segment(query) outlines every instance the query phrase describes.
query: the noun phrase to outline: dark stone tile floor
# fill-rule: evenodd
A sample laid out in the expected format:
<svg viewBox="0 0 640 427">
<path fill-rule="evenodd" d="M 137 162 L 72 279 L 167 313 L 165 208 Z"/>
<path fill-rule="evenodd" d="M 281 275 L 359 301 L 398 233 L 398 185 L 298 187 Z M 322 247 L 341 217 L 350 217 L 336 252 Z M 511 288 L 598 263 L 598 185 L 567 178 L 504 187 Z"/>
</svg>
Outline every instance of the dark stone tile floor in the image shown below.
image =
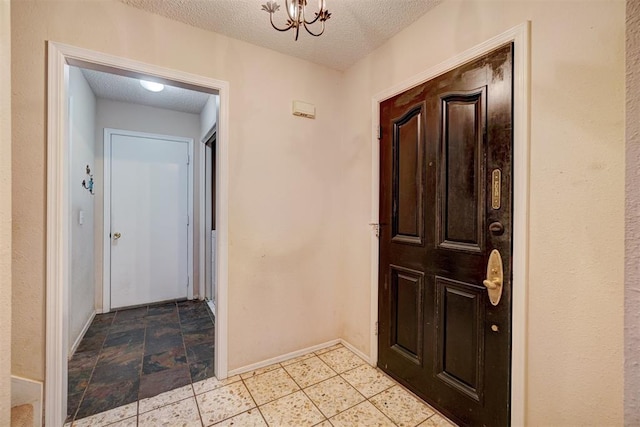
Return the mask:
<svg viewBox="0 0 640 427">
<path fill-rule="evenodd" d="M 123 310 L 96 316 L 68 364 L 68 398 L 67 421 L 83 418 L 195 382 L 208 378 L 213 376 L 214 318 L 204 301 L 180 301 Z"/>
</svg>

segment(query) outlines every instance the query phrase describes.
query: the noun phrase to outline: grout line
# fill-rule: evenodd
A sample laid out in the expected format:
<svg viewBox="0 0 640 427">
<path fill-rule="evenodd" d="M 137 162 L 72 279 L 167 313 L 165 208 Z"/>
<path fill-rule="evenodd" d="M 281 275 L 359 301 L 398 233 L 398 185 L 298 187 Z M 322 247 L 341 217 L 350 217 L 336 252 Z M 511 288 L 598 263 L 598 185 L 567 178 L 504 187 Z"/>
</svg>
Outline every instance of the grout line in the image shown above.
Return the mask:
<svg viewBox="0 0 640 427">
<path fill-rule="evenodd" d="M 256 407 L 256 408 L 258 411 L 258 412 L 267 426 L 269 426 L 269 424 L 261 410 L 260 407 Z"/>
<path fill-rule="evenodd" d="M 300 390 L 304 395 L 312 404 L 324 418 L 319 424 L 325 421 L 328 421 L 328 417 L 324 414 L 310 396 L 306 393 L 304 388 L 300 386 L 300 385 L 287 370 L 283 368 L 285 371 L 298 387 L 300 387 Z M 307 388 L 332 378 L 335 378 L 335 376 L 330 376 L 332 377 L 320 381 L 314 384 L 307 386 Z M 338 375 L 336 371 L 327 365 L 330 370 Z M 319 360 L 326 364 L 322 359 Z M 298 363 L 305 362 L 304 361 Z"/>
<path fill-rule="evenodd" d="M 241 378 L 240 381 L 247 391 L 254 404 L 256 409 L 258 409 L 264 420 L 264 416 L 262 413 L 259 409 L 259 407 L 255 398 L 246 384 L 244 380 L 244 379 Z M 265 418 L 265 422 L 266 424 L 266 420 Z"/>
<path fill-rule="evenodd" d="M 260 374 L 251 376 L 245 379 L 240 376 L 242 382 L 255 404 L 257 409 L 267 425 L 269 425 L 265 417 L 260 408 L 262 406 L 269 404 L 278 400 L 296 393 L 302 391 L 302 389 L 298 383 L 291 376 L 281 364 L 282 363 L 278 363 L 279 367 Z M 299 389 L 289 393 L 283 395 L 258 405 L 256 400 L 250 390 L 245 381 L 249 379 L 258 377 L 277 370 L 282 368 L 286 375 L 290 377 L 290 378 Z M 268 366 L 273 366 L 277 364 L 275 364 Z"/>
<path fill-rule="evenodd" d="M 310 384 L 305 387 L 302 387 L 288 371 L 287 371 L 285 366 L 283 366 L 283 368 L 291 378 L 300 388 L 302 390 L 318 384 L 322 382 L 326 381 L 339 375 L 336 371 L 327 364 L 322 359 L 318 358 L 320 361 L 322 363 L 334 374 L 329 377 L 325 378 L 314 383 Z M 301 363 L 305 362 L 309 359 L 305 359 L 296 363 L 286 366 L 292 366 Z"/>
<path fill-rule="evenodd" d="M 178 319 L 178 323 L 180 327 L 180 334 L 182 339 L 185 355 L 185 359 L 187 363 L 187 368 L 189 372 L 189 376 L 190 384 L 198 413 L 199 418 L 202 426 L 206 426 L 205 425 L 201 409 L 200 408 L 193 384 L 194 383 L 193 378 L 191 371 L 191 363 L 188 354 L 184 337 L 184 334 L 180 312 L 180 307 L 176 301 L 176 310 Z"/>
<path fill-rule="evenodd" d="M 353 388 L 364 400 L 361 401 L 331 416 L 332 417 L 334 417 L 339 414 L 349 410 L 350 409 L 362 403 L 367 400 L 367 398 L 347 381 L 346 379 L 341 376 L 341 374 L 337 374 L 336 376 L 346 383 L 349 387 Z M 335 376 L 323 381 L 321 381 L 323 382 L 327 381 L 331 379 L 335 378 Z M 322 414 L 324 414 L 328 421 L 330 417 L 328 417 L 321 411 Z M 322 383 L 320 382 L 321 383 L 314 384 L 316 385 Z M 310 388 L 312 386 L 310 386 L 306 388 Z M 313 401 L 309 396 L 309 399 Z"/>
<path fill-rule="evenodd" d="M 187 367 L 189 372 L 189 376 L 190 384 L 193 394 L 193 398 L 195 402 L 199 417 L 201 425 L 203 426 L 205 425 L 201 410 L 195 393 L 195 389 L 193 385 L 193 378 L 191 372 L 191 365 L 187 351 L 186 344 L 184 338 L 184 334 L 182 326 L 182 322 L 180 312 L 180 308 L 176 301 L 176 310 L 178 319 L 178 323 L 180 327 L 180 334 L 182 339 L 185 355 L 185 359 L 187 363 Z"/>
<path fill-rule="evenodd" d="M 113 325 L 115 318 L 115 313 L 112 319 L 111 318 L 111 323 L 107 326 L 107 331 L 101 345 L 90 373 L 89 378 L 86 386 L 83 391 L 77 407 L 73 414 L 70 421 L 72 425 L 76 420 L 77 415 L 82 404 L 84 400 L 86 393 L 88 389 L 91 384 L 91 380 L 93 379 L 93 375 L 101 355 L 104 348 L 104 345 L 109 334 L 110 330 Z M 90 327 L 96 322 L 95 316 Z M 68 389 L 67 390 L 67 396 L 69 396 Z M 68 378 L 68 371 L 67 373 L 67 380 Z"/>
<path fill-rule="evenodd" d="M 137 410 L 137 414 L 139 414 L 140 389 L 140 385 L 142 378 L 144 367 L 144 359 L 146 350 L 147 332 L 148 325 L 146 317 L 147 317 L 145 313 L 144 322 L 144 330 L 142 348 L 141 361 L 140 370 L 138 376 L 138 382 L 137 405 L 138 403 Z M 149 311 L 149 306 L 147 308 L 147 315 Z"/>
<path fill-rule="evenodd" d="M 190 383 L 193 395 L 192 398 L 194 399 L 195 403 L 197 409 L 201 424 L 203 426 L 205 425 L 204 422 L 201 409 L 200 408 L 197 397 L 195 393 L 195 390 L 193 386 L 193 383 Z"/>
<path fill-rule="evenodd" d="M 148 324 L 145 316 L 143 340 L 142 346 L 140 372 L 138 376 L 138 389 L 136 405 L 136 427 L 138 426 L 139 422 L 140 395 L 140 386 L 142 374 L 144 367 L 144 357 L 146 345 L 147 334 L 147 330 Z M 147 305 L 147 315 L 149 311 L 149 307 Z M 115 315 L 114 318 L 115 320 Z"/>
<path fill-rule="evenodd" d="M 322 412 L 318 406 L 305 391 L 305 389 L 301 389 L 302 392 L 305 396 L 312 404 L 324 418 L 324 419 L 328 421 L 328 417 Z"/>
<path fill-rule="evenodd" d="M 268 427 L 269 425 L 260 407 L 271 403 L 283 398 L 294 394 L 298 392 L 302 392 L 309 401 L 311 401 L 312 405 L 316 406 L 315 404 L 304 392 L 302 388 L 289 373 L 281 363 L 277 363 L 281 366 L 280 367 L 258 375 L 249 377 L 246 379 L 254 378 L 260 376 L 278 369 L 282 369 L 285 373 L 294 383 L 299 389 L 293 392 L 284 395 L 262 404 L 258 406 L 249 388 L 245 383 L 245 379 L 240 378 L 248 392 L 256 405 L 256 407 Z M 316 407 L 316 408 L 324 418 L 324 414 Z M 326 419 L 317 424 L 319 424 L 329 419 L 325 418 Z"/>
<path fill-rule="evenodd" d="M 316 355 L 321 361 L 324 364 L 336 374 L 336 375 L 313 384 L 301 389 L 303 392 L 326 419 L 331 424 L 330 418 L 332 418 L 353 408 L 365 402 L 368 402 L 372 405 L 386 418 L 394 425 L 398 425 L 381 411 L 361 392 L 346 379 L 341 375 L 359 368 L 364 365 L 360 365 L 346 370 L 341 373 L 334 369 L 323 359 Z M 304 390 L 334 378 L 337 376 L 350 387 L 356 391 L 364 400 L 361 401 L 329 417 L 326 416 Z M 337 347 L 336 349 L 321 354 L 325 354 L 339 349 Z M 383 390 L 383 391 L 387 390 L 393 386 L 393 385 Z"/>
<path fill-rule="evenodd" d="M 336 414 L 331 417 L 332 418 L 353 408 L 365 402 L 369 403 L 394 425 L 397 426 L 397 424 L 388 416 L 383 412 L 372 402 L 363 393 L 350 383 L 347 379 L 342 376 L 342 373 L 337 375 L 344 380 L 344 381 L 364 398 L 364 400 L 359 402 L 344 410 Z M 348 370 L 344 372 L 349 372 Z M 351 369 L 352 370 L 358 367 Z M 385 389 L 386 390 L 389 388 Z"/>
<path fill-rule="evenodd" d="M 138 415 L 141 415 L 146 414 L 173 404 L 187 400 L 193 398 L 195 398 L 195 395 L 190 395 L 192 396 L 189 396 L 170 401 L 161 405 L 146 411 L 142 412 L 141 413 L 139 408 L 138 411 Z M 138 408 L 141 401 L 142 400 L 148 399 L 152 399 L 165 393 L 168 393 L 178 389 L 173 389 L 148 398 L 140 399 L 138 402 Z M 186 384 L 185 386 L 179 387 L 178 388 L 186 387 Z"/>
</svg>

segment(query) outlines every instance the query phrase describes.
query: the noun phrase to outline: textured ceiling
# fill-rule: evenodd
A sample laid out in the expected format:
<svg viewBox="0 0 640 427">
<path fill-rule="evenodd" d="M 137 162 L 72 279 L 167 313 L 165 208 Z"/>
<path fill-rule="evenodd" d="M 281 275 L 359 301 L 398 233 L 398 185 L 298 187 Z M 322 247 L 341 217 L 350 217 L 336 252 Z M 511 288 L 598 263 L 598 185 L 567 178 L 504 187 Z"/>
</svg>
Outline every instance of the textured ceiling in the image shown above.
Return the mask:
<svg viewBox="0 0 640 427">
<path fill-rule="evenodd" d="M 327 0 L 327 8 L 332 14 L 326 25 L 325 33 L 319 37 L 313 37 L 301 30 L 299 40 L 294 42 L 294 31 L 278 32 L 271 27 L 268 13 L 260 9 L 267 0 L 121 0 L 126 4 L 194 26 L 219 33 L 339 70 L 344 70 L 366 55 L 442 1 L 443 0 Z M 284 0 L 276 0 L 281 7 L 274 17 L 274 22 L 281 27 L 285 24 L 287 14 L 284 8 Z M 309 0 L 309 11 L 317 10 L 317 0 Z M 313 12 L 308 12 L 307 16 L 314 16 Z"/>
<path fill-rule="evenodd" d="M 87 69 L 81 69 L 84 76 L 96 97 L 131 103 L 144 105 L 189 113 L 199 114 L 208 100 L 209 94 L 166 85 L 162 92 L 150 92 L 141 86 L 138 79 Z"/>
</svg>

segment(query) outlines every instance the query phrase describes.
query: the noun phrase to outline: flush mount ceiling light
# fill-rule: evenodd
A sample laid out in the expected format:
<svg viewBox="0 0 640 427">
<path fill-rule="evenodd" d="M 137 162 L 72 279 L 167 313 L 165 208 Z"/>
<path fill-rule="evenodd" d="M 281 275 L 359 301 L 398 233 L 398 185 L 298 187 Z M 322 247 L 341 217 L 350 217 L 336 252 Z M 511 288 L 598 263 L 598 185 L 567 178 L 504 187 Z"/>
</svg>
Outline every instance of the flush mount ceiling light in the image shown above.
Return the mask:
<svg viewBox="0 0 640 427">
<path fill-rule="evenodd" d="M 267 1 L 267 4 L 262 5 L 262 9 L 270 14 L 270 22 L 274 29 L 284 32 L 295 28 L 295 40 L 298 40 L 300 27 L 304 27 L 307 32 L 313 36 L 318 36 L 322 35 L 325 29 L 325 22 L 330 18 L 331 14 L 326 8 L 326 0 L 318 0 L 318 5 L 319 11 L 315 12 L 315 18 L 310 21 L 306 20 L 305 15 L 305 9 L 309 0 L 285 0 L 285 5 L 288 16 L 286 27 L 282 28 L 277 27 L 273 22 L 273 14 L 280 9 L 280 5 L 274 1 Z M 321 29 L 319 33 L 312 32 L 309 27 L 319 21 L 321 24 Z"/>
<path fill-rule="evenodd" d="M 164 85 L 160 83 L 143 80 L 139 80 L 142 87 L 152 92 L 159 92 L 163 90 L 164 89 Z"/>
</svg>

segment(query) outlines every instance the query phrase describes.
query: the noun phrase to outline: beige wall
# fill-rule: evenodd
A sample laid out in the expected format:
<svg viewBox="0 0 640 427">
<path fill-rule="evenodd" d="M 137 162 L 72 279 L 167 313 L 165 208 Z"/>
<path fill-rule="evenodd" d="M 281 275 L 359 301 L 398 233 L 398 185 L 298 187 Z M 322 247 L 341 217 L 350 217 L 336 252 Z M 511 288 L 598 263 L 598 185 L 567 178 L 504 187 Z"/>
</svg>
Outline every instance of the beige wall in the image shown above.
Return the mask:
<svg viewBox="0 0 640 427">
<path fill-rule="evenodd" d="M 446 1 L 345 72 L 346 133 L 339 156 L 343 161 L 344 207 L 343 237 L 350 243 L 349 263 L 345 265 L 343 298 L 345 318 L 344 337 L 365 352 L 369 352 L 369 228 L 371 173 L 371 96 L 527 20 L 531 20 L 531 97 L 530 206 L 526 410 L 528 426 L 618 425 L 622 423 L 623 367 L 624 151 L 624 1 Z"/>
<path fill-rule="evenodd" d="M 335 206 L 335 190 L 341 187 L 340 165 L 335 156 L 342 142 L 336 123 L 341 116 L 335 102 L 339 95 L 341 73 L 137 10 L 115 1 L 15 1 L 12 6 L 13 145 L 18 148 L 13 158 L 14 277 L 13 322 L 20 327 L 12 342 L 13 373 L 38 380 L 44 377 L 45 226 L 46 94 L 45 40 L 52 40 L 230 82 L 229 314 L 229 368 L 233 369 L 335 338 L 340 335 L 338 310 L 334 305 L 339 279 L 335 242 L 343 241 L 333 225 L 343 212 Z M 317 120 L 297 118 L 291 115 L 292 99 L 306 100 L 317 105 Z"/>
<path fill-rule="evenodd" d="M 11 229 L 11 80 L 9 77 L 11 70 L 11 59 L 10 4 L 9 0 L 1 0 L 0 5 L 0 425 L 9 425 L 10 420 L 11 352 Z"/>
<path fill-rule="evenodd" d="M 640 74 L 640 2 L 633 0 L 627 0 L 626 45 L 626 201 L 625 298 L 625 426 L 640 426 L 640 265 Z"/>
</svg>

